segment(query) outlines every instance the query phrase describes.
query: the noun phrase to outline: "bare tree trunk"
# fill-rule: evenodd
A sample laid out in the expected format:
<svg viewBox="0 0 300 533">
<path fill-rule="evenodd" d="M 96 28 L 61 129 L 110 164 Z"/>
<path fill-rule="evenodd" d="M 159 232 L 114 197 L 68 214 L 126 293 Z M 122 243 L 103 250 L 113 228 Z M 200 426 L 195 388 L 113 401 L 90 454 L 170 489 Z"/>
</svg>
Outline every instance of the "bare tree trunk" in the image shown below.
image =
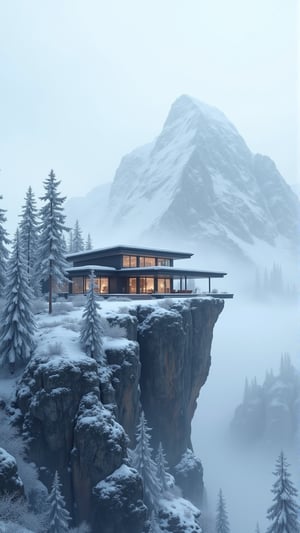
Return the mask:
<svg viewBox="0 0 300 533">
<path fill-rule="evenodd" d="M 52 270 L 52 260 L 50 260 L 50 267 L 49 284 L 49 314 L 53 313 L 52 312 L 52 300 L 53 296 L 52 295 L 53 291 L 53 287 Z"/>
</svg>

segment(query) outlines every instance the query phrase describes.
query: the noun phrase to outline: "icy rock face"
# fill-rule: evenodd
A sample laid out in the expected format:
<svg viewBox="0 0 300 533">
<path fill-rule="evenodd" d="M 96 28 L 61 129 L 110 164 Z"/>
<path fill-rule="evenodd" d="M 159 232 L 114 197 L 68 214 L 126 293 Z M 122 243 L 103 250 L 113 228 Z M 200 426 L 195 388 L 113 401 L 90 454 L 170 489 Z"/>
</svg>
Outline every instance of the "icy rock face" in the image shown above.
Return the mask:
<svg viewBox="0 0 300 533">
<path fill-rule="evenodd" d="M 22 411 L 23 434 L 29 438 L 30 446 L 30 457 L 39 467 L 48 467 L 42 469 L 47 485 L 51 484 L 54 470 L 58 470 L 64 487 L 64 494 L 70 510 L 74 510 L 75 519 L 79 522 L 83 520 L 93 523 L 93 513 L 98 511 L 91 507 L 92 489 L 97 483 L 113 473 L 127 458 L 127 439 L 124 429 L 115 419 L 114 414 L 100 402 L 100 382 L 97 363 L 93 359 L 82 356 L 71 360 L 60 356 L 52 357 L 35 357 L 27 366 L 17 392 L 16 405 Z M 137 501 L 140 497 L 140 481 L 135 486 Z M 124 509 L 119 505 L 118 514 L 123 517 Z M 141 529 L 132 529 L 132 533 L 140 533 Z M 133 504 L 130 509 L 132 513 L 137 512 Z M 134 485 L 132 481 L 132 491 L 134 494 Z"/>
<path fill-rule="evenodd" d="M 138 310 L 139 325 L 138 332 L 138 340 L 140 345 L 141 361 L 141 400 L 149 425 L 154 429 L 152 433 L 155 445 L 161 441 L 167 454 L 169 463 L 173 468 L 181 459 L 182 455 L 191 445 L 191 423 L 200 390 L 207 378 L 211 361 L 210 352 L 214 325 L 224 305 L 222 300 L 208 300 L 195 298 L 177 303 L 169 302 L 169 309 L 155 309 L 143 306 Z"/>
<path fill-rule="evenodd" d="M 153 143 L 137 149 L 123 158 L 117 171 L 112 185 L 107 216 L 117 241 L 129 235 L 134 240 L 141 236 L 150 242 L 170 243 L 176 237 L 176 242 L 206 244 L 217 249 L 242 255 L 256 239 L 274 246 L 280 236 L 292 244 L 299 243 L 297 224 L 299 219 L 300 207 L 299 200 L 281 176 L 272 160 L 267 157 L 252 154 L 242 137 L 221 111 L 200 102 L 188 96 L 182 96 L 174 102 L 161 133 Z"/>
<path fill-rule="evenodd" d="M 17 404 L 24 416 L 23 431 L 30 436 L 31 443 L 30 449 L 38 465 L 47 464 L 51 470 L 63 469 L 69 460 L 69 453 L 73 446 L 74 430 L 74 420 L 77 413 L 81 399 L 86 393 L 94 392 L 96 396 L 100 398 L 99 381 L 97 373 L 97 363 L 92 359 L 84 357 L 75 362 L 58 356 L 56 357 L 35 357 L 26 368 L 17 391 Z"/>
<path fill-rule="evenodd" d="M 2 448 L 0 448 L 0 495 L 8 494 L 18 497 L 24 496 L 24 490 L 23 483 L 20 478 L 17 471 L 17 464 L 15 458 Z"/>
<path fill-rule="evenodd" d="M 135 437 L 135 432 L 140 410 L 140 390 L 139 386 L 141 367 L 140 359 L 139 344 L 135 341 L 127 341 L 123 346 L 116 348 L 111 347 L 106 349 L 106 353 L 107 361 L 111 369 L 111 373 L 110 380 L 108 385 L 109 389 L 113 391 L 113 400 L 116 406 L 116 415 L 118 420 L 125 430 L 132 444 Z M 111 403 L 111 398 L 108 394 L 107 402 L 103 398 L 103 403 Z M 135 339 L 137 335 L 135 327 Z M 102 384 L 101 389 L 106 388 Z M 120 323 L 123 324 L 122 317 Z"/>
</svg>

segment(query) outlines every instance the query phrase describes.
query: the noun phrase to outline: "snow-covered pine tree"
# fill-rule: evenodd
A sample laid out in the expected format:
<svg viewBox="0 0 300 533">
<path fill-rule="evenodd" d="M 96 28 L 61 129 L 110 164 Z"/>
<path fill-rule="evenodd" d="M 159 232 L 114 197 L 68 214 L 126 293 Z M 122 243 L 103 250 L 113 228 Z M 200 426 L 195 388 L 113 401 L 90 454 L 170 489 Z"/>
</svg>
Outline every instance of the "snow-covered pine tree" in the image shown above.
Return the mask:
<svg viewBox="0 0 300 533">
<path fill-rule="evenodd" d="M 230 533 L 230 530 L 228 517 L 225 502 L 222 491 L 220 488 L 218 495 L 217 507 L 216 516 L 216 533 Z"/>
<path fill-rule="evenodd" d="M 0 207 L 0 295 L 2 297 L 6 281 L 6 272 L 7 260 L 9 255 L 8 250 L 5 246 L 9 244 L 8 234 L 4 227 L 4 223 L 6 222 L 6 217 L 5 215 L 6 211 Z M 3 198 L 0 194 L 0 199 L 4 199 Z"/>
<path fill-rule="evenodd" d="M 290 474 L 288 471 L 288 464 L 283 452 L 281 452 L 276 462 L 275 470 L 273 473 L 277 478 L 273 485 L 271 491 L 274 495 L 273 500 L 273 505 L 267 510 L 267 517 L 271 524 L 267 529 L 267 533 L 300 533 L 300 526 L 298 518 L 300 509 L 296 501 L 298 492 L 289 478 L 290 478 Z"/>
<path fill-rule="evenodd" d="M 83 241 L 82 231 L 78 221 L 77 219 L 72 233 L 72 253 L 75 253 L 80 252 L 84 250 L 84 239 Z"/>
<path fill-rule="evenodd" d="M 67 251 L 68 253 L 72 253 L 73 251 L 73 231 L 74 230 L 70 229 L 68 239 Z"/>
<path fill-rule="evenodd" d="M 85 249 L 88 250 L 92 250 L 93 247 L 92 242 L 92 241 L 91 237 L 90 232 L 87 237 L 86 243 L 85 245 Z"/>
<path fill-rule="evenodd" d="M 161 442 L 160 441 L 158 448 L 156 457 L 157 475 L 158 478 L 160 482 L 161 491 L 162 493 L 166 492 L 169 488 L 169 483 L 170 474 L 168 474 L 168 464 L 167 462 L 165 453 Z"/>
<path fill-rule="evenodd" d="M 70 520 L 70 515 L 66 508 L 65 500 L 61 492 L 61 486 L 58 474 L 56 470 L 54 477 L 51 491 L 48 498 L 49 509 L 48 518 L 48 533 L 67 533 L 69 530 L 68 523 Z"/>
<path fill-rule="evenodd" d="M 57 187 L 60 185 L 52 169 L 48 177 L 44 182 L 45 194 L 40 199 L 46 203 L 41 209 L 40 214 L 41 221 L 40 230 L 40 248 L 39 252 L 40 266 L 40 277 L 42 281 L 48 282 L 49 294 L 49 313 L 52 313 L 52 303 L 54 283 L 59 283 L 68 280 L 65 276 L 68 266 L 69 266 L 65 258 L 65 248 L 63 236 L 63 232 L 69 229 L 64 225 L 65 217 L 62 205 L 65 201 L 65 197 L 61 197 Z"/>
<path fill-rule="evenodd" d="M 94 280 L 95 277 L 93 272 L 91 272 L 89 284 L 89 289 L 87 295 L 87 299 L 85 308 L 83 312 L 83 317 L 80 335 L 80 341 L 87 355 L 95 359 L 100 362 L 102 361 L 104 356 L 103 343 L 103 330 L 100 316 L 98 312 L 99 308 L 96 298 Z"/>
<path fill-rule="evenodd" d="M 0 323 L 0 344 L 1 364 L 9 363 L 10 368 L 13 373 L 16 364 L 24 365 L 28 361 L 35 346 L 34 339 L 34 332 L 36 327 L 31 305 L 32 305 L 33 294 L 28 282 L 27 268 L 20 240 L 19 230 L 17 230 L 13 243 L 12 253 L 8 261 L 6 274 L 7 280 L 5 288 L 5 302 Z"/>
<path fill-rule="evenodd" d="M 147 533 L 161 533 L 161 530 L 158 523 L 158 519 L 157 516 L 154 511 L 152 511 L 150 519 L 150 525 L 149 532 Z"/>
<path fill-rule="evenodd" d="M 40 285 L 38 280 L 37 263 L 37 255 L 39 238 L 38 233 L 38 210 L 37 210 L 35 197 L 31 187 L 29 187 L 25 197 L 25 203 L 22 208 L 21 221 L 19 226 L 20 228 L 20 234 L 21 242 L 24 253 L 29 283 L 36 297 L 40 292 Z"/>
<path fill-rule="evenodd" d="M 144 491 L 144 501 L 150 511 L 157 510 L 160 497 L 161 497 L 161 488 L 159 478 L 158 480 L 156 465 L 152 458 L 152 448 L 150 445 L 150 428 L 149 428 L 143 411 L 142 411 L 139 422 L 137 426 L 136 441 L 136 446 L 131 452 L 130 457 L 132 466 L 136 469 L 142 478 Z"/>
</svg>

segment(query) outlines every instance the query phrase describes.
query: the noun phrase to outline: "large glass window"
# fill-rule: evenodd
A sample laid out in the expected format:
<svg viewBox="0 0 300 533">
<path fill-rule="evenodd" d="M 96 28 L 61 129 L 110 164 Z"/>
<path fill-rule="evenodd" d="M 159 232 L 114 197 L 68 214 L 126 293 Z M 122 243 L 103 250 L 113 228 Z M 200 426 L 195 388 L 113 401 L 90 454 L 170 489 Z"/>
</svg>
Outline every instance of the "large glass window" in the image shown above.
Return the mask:
<svg viewBox="0 0 300 533">
<path fill-rule="evenodd" d="M 154 292 L 154 278 L 152 277 L 141 277 L 140 280 L 140 293 L 150 293 Z"/>
<path fill-rule="evenodd" d="M 170 293 L 171 289 L 171 285 L 170 280 L 169 278 L 158 278 L 157 289 L 159 293 Z"/>
<path fill-rule="evenodd" d="M 108 278 L 104 277 L 99 277 L 97 276 L 94 280 L 94 289 L 96 293 L 101 294 L 107 294 L 108 292 Z M 90 278 L 86 278 L 85 281 L 85 292 L 89 291 L 90 285 Z"/>
<path fill-rule="evenodd" d="M 166 258 L 158 258 L 157 261 L 157 265 L 160 266 L 171 266 L 171 260 Z"/>
<path fill-rule="evenodd" d="M 124 268 L 137 267 L 137 257 L 135 256 L 124 255 L 123 257 L 123 261 L 122 263 Z"/>
<path fill-rule="evenodd" d="M 142 267 L 150 267 L 155 266 L 155 258 L 153 257 L 140 257 L 139 260 L 139 266 Z"/>
<path fill-rule="evenodd" d="M 108 293 L 109 283 L 108 277 L 95 277 L 94 280 L 94 291 L 99 294 L 104 294 Z M 90 278 L 85 277 L 85 284 L 84 292 L 88 292 L 90 285 Z"/>
<path fill-rule="evenodd" d="M 129 278 L 128 281 L 128 292 L 134 294 L 132 293 L 136 294 L 137 292 L 137 278 Z"/>
</svg>

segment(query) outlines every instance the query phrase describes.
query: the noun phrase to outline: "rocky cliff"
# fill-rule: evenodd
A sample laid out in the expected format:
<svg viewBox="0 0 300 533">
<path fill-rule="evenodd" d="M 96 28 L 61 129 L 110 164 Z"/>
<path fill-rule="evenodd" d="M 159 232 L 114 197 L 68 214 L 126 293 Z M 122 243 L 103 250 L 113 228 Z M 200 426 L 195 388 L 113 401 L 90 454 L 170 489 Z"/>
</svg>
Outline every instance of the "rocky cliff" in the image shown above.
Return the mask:
<svg viewBox="0 0 300 533">
<path fill-rule="evenodd" d="M 128 338 L 119 338 L 106 342 L 107 365 L 99 369 L 95 361 L 84 356 L 38 355 L 31 361 L 25 371 L 17 391 L 16 406 L 23 432 L 28 441 L 29 456 L 40 468 L 42 479 L 48 486 L 55 470 L 59 471 L 68 505 L 76 523 L 85 519 L 93 525 L 93 531 L 97 532 L 100 518 L 102 533 L 138 533 L 143 531 L 147 511 L 144 504 L 141 480 L 135 471 L 128 465 L 127 447 L 134 444 L 136 422 L 142 406 L 153 430 L 153 446 L 162 441 L 175 476 L 177 463 L 177 483 L 182 485 L 183 495 L 199 504 L 203 487 L 201 464 L 195 460 L 195 467 L 184 472 L 182 458 L 191 447 L 191 422 L 200 390 L 207 378 L 211 361 L 210 352 L 214 325 L 223 307 L 223 300 L 193 298 L 179 301 L 165 300 L 154 305 L 136 305 L 108 317 L 109 323 L 127 328 Z M 186 531 L 178 526 L 174 531 Z"/>
</svg>

